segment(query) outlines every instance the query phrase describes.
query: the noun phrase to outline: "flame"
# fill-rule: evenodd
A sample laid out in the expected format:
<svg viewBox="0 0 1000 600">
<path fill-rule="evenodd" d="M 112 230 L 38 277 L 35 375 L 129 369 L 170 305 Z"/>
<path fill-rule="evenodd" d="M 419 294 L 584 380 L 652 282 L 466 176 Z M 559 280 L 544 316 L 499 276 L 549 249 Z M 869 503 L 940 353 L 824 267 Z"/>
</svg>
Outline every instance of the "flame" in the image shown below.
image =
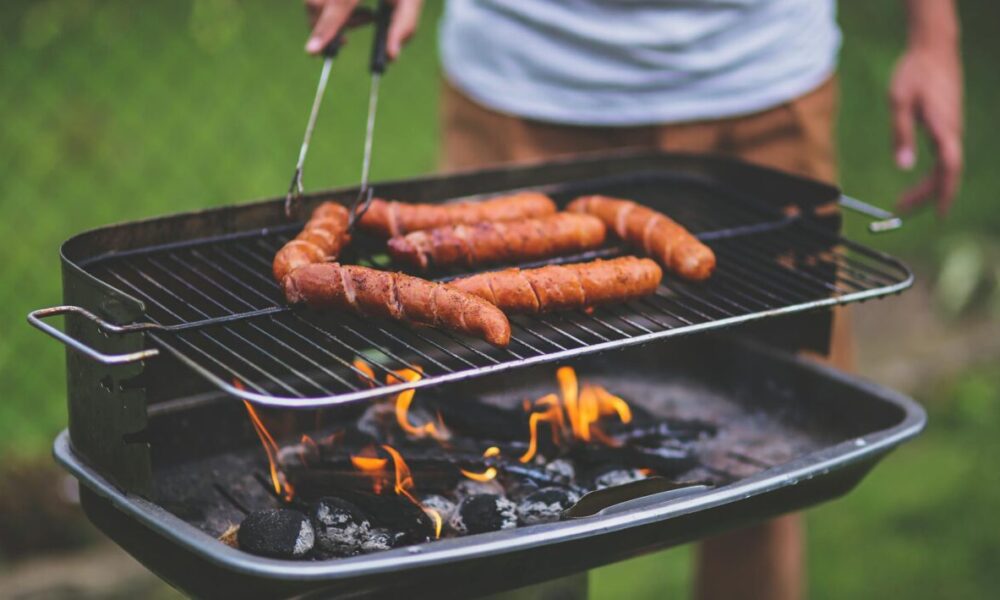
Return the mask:
<svg viewBox="0 0 1000 600">
<path fill-rule="evenodd" d="M 377 456 L 377 449 L 373 446 L 369 445 L 362 449 L 358 455 L 351 455 L 350 460 L 353 466 L 360 471 L 371 478 L 372 482 L 372 489 L 375 494 L 381 494 L 387 481 L 386 476 L 386 468 L 388 463 L 388 459 Z"/>
<path fill-rule="evenodd" d="M 440 538 L 443 522 L 441 515 L 435 510 L 422 505 L 411 492 L 414 487 L 414 481 L 412 475 L 408 466 L 401 455 L 395 449 L 388 445 L 382 445 L 382 447 L 391 457 L 394 465 L 395 473 L 395 479 L 394 490 L 397 494 L 405 497 L 424 512 L 433 522 L 435 530 L 435 539 Z"/>
<path fill-rule="evenodd" d="M 287 481 L 283 473 L 278 469 L 276 458 L 278 451 L 278 445 L 261 420 L 251 403 L 244 399 L 244 404 L 256 432 L 264 448 L 269 465 L 270 476 L 273 488 L 276 494 L 288 501 L 294 497 L 294 489 Z M 238 381 L 234 381 L 235 386 L 242 389 L 242 385 Z"/>
<path fill-rule="evenodd" d="M 460 469 L 460 472 L 466 477 L 472 480 L 480 482 L 486 482 L 495 479 L 498 473 L 497 469 L 491 466 L 481 473 L 471 472 L 464 469 Z M 498 456 L 500 452 L 499 448 L 495 446 L 491 446 L 484 451 L 483 456 L 485 458 L 489 458 L 494 456 Z"/>
<path fill-rule="evenodd" d="M 355 358 L 352 362 L 355 369 L 359 371 L 359 378 L 370 387 L 374 387 L 377 382 L 374 371 L 368 363 L 359 358 Z"/>
<path fill-rule="evenodd" d="M 533 459 L 538 450 L 538 423 L 546 422 L 550 424 L 554 444 L 561 445 L 563 440 L 596 441 L 613 447 L 619 443 L 605 434 L 599 424 L 603 418 L 613 416 L 623 423 L 629 423 L 632 419 L 631 409 L 623 399 L 612 394 L 600 386 L 589 384 L 580 385 L 575 371 L 570 367 L 561 367 L 555 372 L 561 395 L 547 394 L 532 403 L 525 401 L 524 409 L 531 412 L 529 419 L 529 448 L 518 460 L 524 464 Z"/>
<path fill-rule="evenodd" d="M 408 413 L 415 396 L 416 390 L 410 389 L 397 394 L 395 401 L 395 411 L 397 423 L 402 430 L 410 436 L 419 439 L 429 437 L 438 441 L 446 441 L 451 437 L 439 414 L 437 423 L 427 422 L 421 425 L 415 425 L 410 422 Z M 386 375 L 386 384 L 390 385 L 404 382 L 412 382 L 419 381 L 423 375 L 423 369 L 418 365 L 411 365 L 407 368 L 396 370 Z M 375 377 L 374 371 L 367 362 L 359 358 L 355 358 L 353 364 L 356 369 L 371 379 L 367 383 L 371 384 Z"/>
</svg>

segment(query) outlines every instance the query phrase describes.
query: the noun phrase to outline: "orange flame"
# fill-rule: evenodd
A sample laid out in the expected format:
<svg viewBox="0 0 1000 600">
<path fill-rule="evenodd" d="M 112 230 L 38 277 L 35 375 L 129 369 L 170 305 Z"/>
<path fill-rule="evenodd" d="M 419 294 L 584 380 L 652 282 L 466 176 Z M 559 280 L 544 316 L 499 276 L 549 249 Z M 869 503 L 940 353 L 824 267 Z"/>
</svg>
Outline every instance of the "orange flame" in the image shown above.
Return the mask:
<svg viewBox="0 0 1000 600">
<path fill-rule="evenodd" d="M 491 466 L 481 473 L 472 472 L 464 469 L 460 469 L 460 472 L 466 477 L 472 480 L 480 482 L 486 482 L 495 479 L 498 473 L 497 469 Z M 499 448 L 495 446 L 491 446 L 484 451 L 483 456 L 485 458 L 489 458 L 494 456 L 498 456 L 500 452 Z"/>
<path fill-rule="evenodd" d="M 433 522 L 435 530 L 435 538 L 440 538 L 443 522 L 441 515 L 435 510 L 422 505 L 411 492 L 414 487 L 414 481 L 412 475 L 408 466 L 401 455 L 395 449 L 388 445 L 382 445 L 382 447 L 391 457 L 393 461 L 395 470 L 395 482 L 394 489 L 397 494 L 405 497 L 424 512 Z"/>
<path fill-rule="evenodd" d="M 360 471 L 371 478 L 373 491 L 376 494 L 381 494 L 387 481 L 386 470 L 388 459 L 377 456 L 377 449 L 373 446 L 367 446 L 362 449 L 358 455 L 351 455 L 350 460 L 353 466 Z"/>
<path fill-rule="evenodd" d="M 402 430 L 410 436 L 419 439 L 429 437 L 441 442 L 448 440 L 451 436 L 438 414 L 438 423 L 428 422 L 418 425 L 411 423 L 409 416 L 409 409 L 415 397 L 416 389 L 409 389 L 398 394 L 395 399 L 395 412 L 397 423 Z M 419 381 L 423 375 L 423 369 L 418 365 L 410 365 L 410 367 L 393 371 L 386 376 L 386 384 L 390 385 L 405 382 L 412 382 Z M 370 365 L 359 357 L 353 360 L 354 367 L 374 380 L 374 372 Z"/>
<path fill-rule="evenodd" d="M 355 358 L 352 362 L 354 368 L 360 371 L 359 378 L 370 387 L 374 387 L 377 382 L 374 371 L 368 363 L 359 358 Z"/>
<path fill-rule="evenodd" d="M 251 403 L 244 399 L 244 404 L 256 432 L 264 448 L 267 457 L 272 485 L 276 494 L 289 501 L 294 497 L 294 489 L 287 481 L 283 473 L 278 469 L 276 458 L 278 451 L 278 445 L 264 425 Z M 234 381 L 235 386 L 242 389 L 242 385 L 238 381 Z"/>
<path fill-rule="evenodd" d="M 603 417 L 616 416 L 621 423 L 629 423 L 632 419 L 631 409 L 625 401 L 600 386 L 589 384 L 580 385 L 575 371 L 570 367 L 561 367 L 555 372 L 561 395 L 548 394 L 531 403 L 526 401 L 524 405 L 526 411 L 533 411 L 529 418 L 529 448 L 518 460 L 527 464 L 538 452 L 538 426 L 542 421 L 550 424 L 554 444 L 560 445 L 563 439 L 573 439 L 585 442 L 595 441 L 612 446 L 618 443 L 602 431 L 598 423 Z"/>
</svg>

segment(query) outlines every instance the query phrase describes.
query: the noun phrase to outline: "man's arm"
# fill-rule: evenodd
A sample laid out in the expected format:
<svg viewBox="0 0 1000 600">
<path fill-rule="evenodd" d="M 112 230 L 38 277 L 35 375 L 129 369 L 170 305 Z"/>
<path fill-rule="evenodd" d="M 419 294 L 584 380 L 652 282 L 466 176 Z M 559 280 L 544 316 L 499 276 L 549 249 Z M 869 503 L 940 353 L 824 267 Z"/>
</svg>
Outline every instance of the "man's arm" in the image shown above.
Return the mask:
<svg viewBox="0 0 1000 600">
<path fill-rule="evenodd" d="M 916 162 L 916 124 L 921 124 L 930 136 L 936 153 L 935 166 L 928 176 L 901 196 L 899 203 L 900 209 L 909 210 L 935 199 L 939 215 L 944 216 L 948 211 L 957 193 L 963 165 L 963 80 L 959 40 L 959 24 L 954 0 L 904 0 L 907 12 L 908 32 L 907 46 L 895 69 L 889 92 L 893 121 L 895 159 L 900 168 L 909 170 Z"/>
</svg>

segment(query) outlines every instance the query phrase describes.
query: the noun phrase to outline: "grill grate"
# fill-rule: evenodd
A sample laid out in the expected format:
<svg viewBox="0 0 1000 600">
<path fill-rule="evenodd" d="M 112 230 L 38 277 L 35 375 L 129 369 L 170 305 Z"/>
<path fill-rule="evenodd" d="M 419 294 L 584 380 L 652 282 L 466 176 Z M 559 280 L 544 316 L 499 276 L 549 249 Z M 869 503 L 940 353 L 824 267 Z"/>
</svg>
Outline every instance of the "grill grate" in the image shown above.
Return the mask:
<svg viewBox="0 0 1000 600">
<path fill-rule="evenodd" d="M 710 280 L 695 285 L 666 275 L 656 295 L 626 304 L 533 317 L 513 316 L 511 345 L 505 350 L 446 331 L 368 319 L 350 314 L 319 314 L 286 308 L 270 272 L 273 254 L 298 231 L 294 225 L 129 251 L 90 260 L 85 267 L 100 279 L 145 302 L 152 340 L 223 389 L 258 403 L 285 406 L 317 406 L 381 396 L 412 387 L 421 387 L 712 328 L 899 292 L 910 284 L 912 276 L 902 264 L 885 255 L 830 234 L 807 219 L 766 207 L 729 189 L 693 178 L 633 178 L 549 188 L 559 202 L 583 193 L 606 193 L 635 199 L 662 210 L 692 230 L 716 252 L 719 266 Z M 358 236 L 344 262 L 393 269 L 380 241 Z M 417 382 L 385 384 L 387 374 L 412 364 L 421 365 L 425 376 Z M 629 249 L 611 244 L 594 252 L 558 259 L 565 262 L 626 254 Z M 351 364 L 360 356 L 375 368 L 375 381 Z M 458 273 L 442 273 L 438 279 L 448 279 Z"/>
</svg>

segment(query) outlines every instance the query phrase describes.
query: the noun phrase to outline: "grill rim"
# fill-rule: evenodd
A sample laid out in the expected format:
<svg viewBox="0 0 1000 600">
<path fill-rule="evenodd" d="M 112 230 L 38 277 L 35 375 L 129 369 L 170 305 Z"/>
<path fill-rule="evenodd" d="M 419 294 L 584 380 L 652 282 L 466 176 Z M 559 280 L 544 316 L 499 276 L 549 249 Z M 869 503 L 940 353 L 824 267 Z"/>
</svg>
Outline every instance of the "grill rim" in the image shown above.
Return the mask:
<svg viewBox="0 0 1000 600">
<path fill-rule="evenodd" d="M 850 386 L 856 391 L 901 410 L 902 418 L 893 426 L 808 453 L 796 459 L 727 485 L 666 501 L 656 505 L 575 520 L 445 540 L 363 556 L 307 563 L 258 557 L 227 546 L 156 504 L 139 496 L 124 493 L 78 457 L 65 429 L 56 439 L 53 451 L 56 461 L 90 490 L 108 501 L 126 516 L 202 559 L 240 575 L 292 582 L 341 582 L 388 573 L 401 574 L 462 560 L 497 558 L 501 554 L 547 546 L 603 534 L 611 534 L 749 500 L 808 480 L 813 481 L 852 467 L 875 462 L 897 446 L 919 434 L 926 425 L 926 412 L 918 403 L 904 394 L 825 365 L 754 343 L 725 338 L 726 343 L 733 343 L 815 376 Z M 862 473 L 850 484 L 851 488 L 862 479 Z"/>
<path fill-rule="evenodd" d="M 300 398 L 239 388 L 213 371 L 211 366 L 193 357 L 184 340 L 170 338 L 171 325 L 146 327 L 148 343 L 167 352 L 217 388 L 233 396 L 264 406 L 304 409 L 358 402 L 386 396 L 408 389 L 415 389 L 507 371 L 530 365 L 555 362 L 578 356 L 651 343 L 655 341 L 761 320 L 771 317 L 811 311 L 901 292 L 913 284 L 914 275 L 905 264 L 889 255 L 825 231 L 817 225 L 816 229 L 835 243 L 861 253 L 899 275 L 899 282 L 805 301 L 789 301 L 780 306 L 637 334 L 524 356 L 505 357 L 499 361 L 439 374 L 416 381 Z M 75 270 L 111 295 L 132 303 L 145 316 L 148 306 L 144 301 L 97 277 L 86 268 L 90 265 L 117 255 L 104 253 L 72 260 L 70 249 L 81 244 L 80 240 L 116 228 L 111 226 L 80 234 L 64 243 L 62 251 L 64 266 Z M 253 236 L 263 232 L 292 231 L 298 224 L 284 223 L 276 226 L 223 232 L 214 237 L 218 239 Z M 705 161 L 707 157 L 649 153 L 611 155 L 631 161 L 637 158 Z M 147 220 L 153 222 L 227 214 L 233 207 L 213 209 Z M 580 186 L 596 179 L 614 179 L 616 175 L 602 176 L 598 175 L 532 187 L 541 189 Z M 353 195 L 354 187 L 313 194 L 307 198 L 312 201 Z M 837 188 L 782 173 L 782 177 L 805 182 L 828 194 L 839 196 Z M 647 165 L 630 170 L 627 161 L 624 172 L 616 174 L 619 178 L 653 173 L 657 170 Z M 752 171 L 775 172 L 732 160 L 710 157 L 706 160 L 738 165 Z M 171 244 L 185 244 L 183 240 L 123 250 L 118 256 Z M 761 201 L 753 200 L 746 209 L 756 211 L 775 210 Z M 272 199 L 240 205 L 235 208 L 257 205 L 268 207 L 278 202 Z M 243 313 L 265 315 L 284 310 L 276 308 Z M 404 181 L 409 184 L 445 179 L 449 176 Z M 183 323 L 178 329 L 197 329 L 199 322 Z M 489 172 L 503 172 L 503 170 L 483 170 L 465 174 L 473 177 Z M 608 160 L 608 154 L 593 156 L 594 161 Z M 808 219 L 798 219 L 792 226 L 807 225 Z M 582 160 L 575 158 L 564 162 L 578 164 Z M 464 196 L 489 195 L 495 192 Z M 199 243 L 206 239 L 194 236 Z M 138 225 L 143 221 L 125 224 Z M 133 322 L 132 327 L 143 327 Z M 702 174 L 691 177 L 708 177 Z"/>
</svg>

